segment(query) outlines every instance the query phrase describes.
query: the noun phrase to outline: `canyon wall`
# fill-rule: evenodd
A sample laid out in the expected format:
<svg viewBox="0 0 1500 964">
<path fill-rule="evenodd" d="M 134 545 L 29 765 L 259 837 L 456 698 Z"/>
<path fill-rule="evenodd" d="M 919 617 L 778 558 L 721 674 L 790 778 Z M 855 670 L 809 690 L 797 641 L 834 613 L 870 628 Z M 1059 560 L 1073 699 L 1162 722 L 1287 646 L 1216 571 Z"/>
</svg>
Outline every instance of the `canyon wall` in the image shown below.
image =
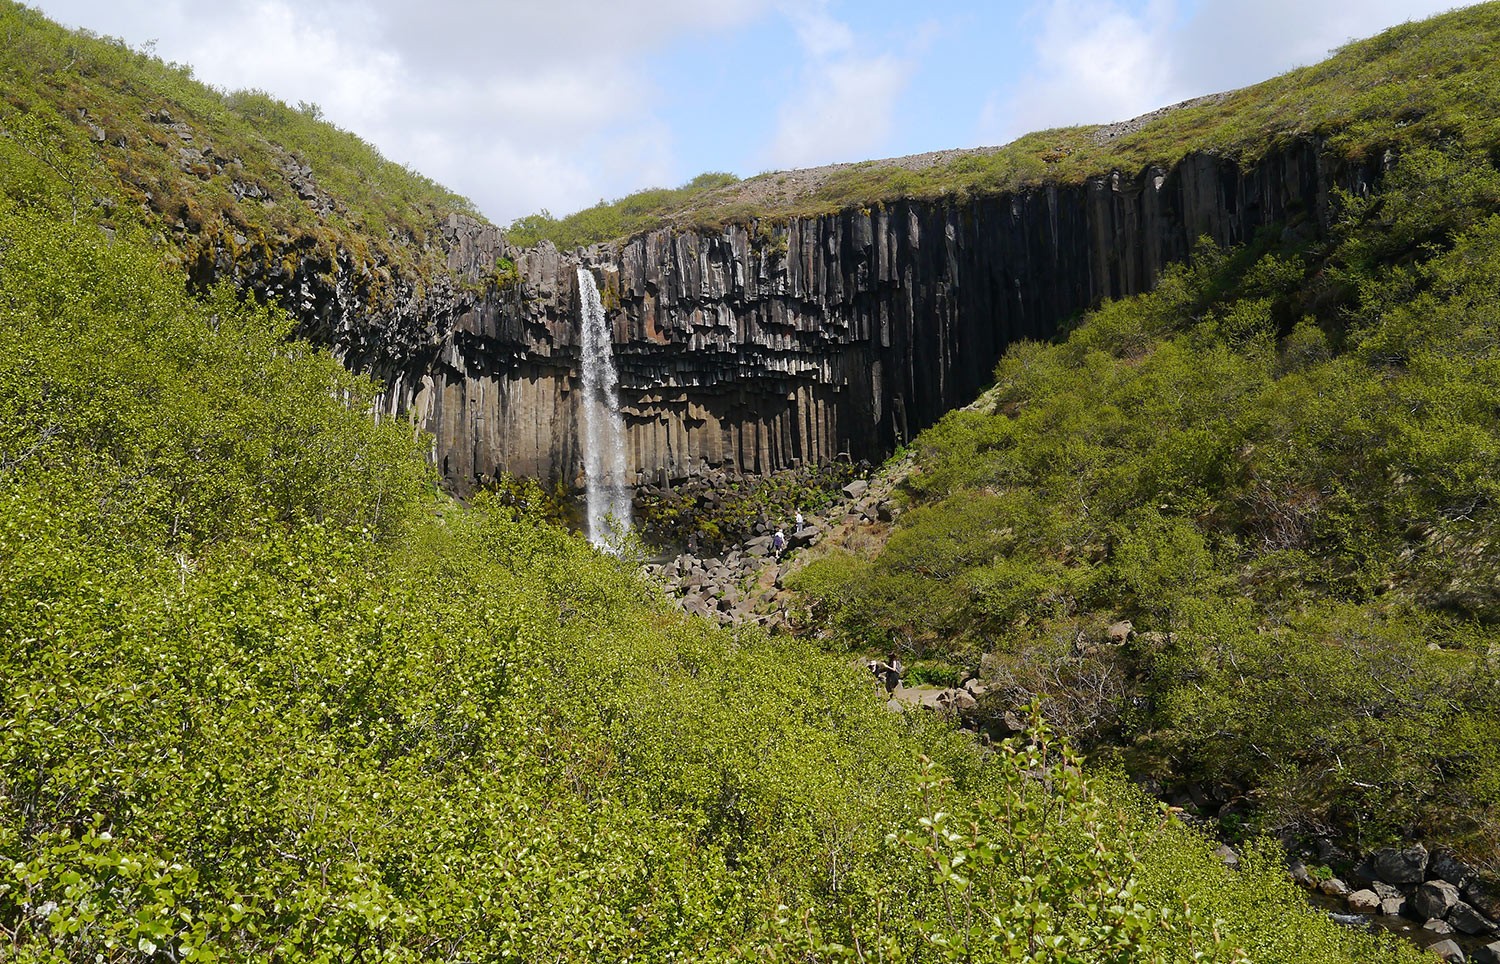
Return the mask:
<svg viewBox="0 0 1500 964">
<path fill-rule="evenodd" d="M 450 271 L 458 281 L 438 317 L 423 320 L 396 350 L 381 350 L 379 332 L 346 342 L 349 361 L 385 379 L 384 412 L 412 418 L 436 437 L 435 459 L 450 482 L 462 490 L 476 477 L 504 471 L 576 483 L 582 461 L 577 413 L 579 325 L 576 265 L 593 269 L 613 326 L 632 463 L 642 478 L 681 477 L 712 465 L 759 473 L 808 460 L 877 458 L 983 389 L 1006 346 L 1019 339 L 1050 337 L 1062 322 L 1103 300 L 1148 290 L 1168 263 L 1185 259 L 1201 235 L 1226 245 L 1246 242 L 1264 227 L 1314 235 L 1327 229 L 1333 187 L 1363 190 L 1371 172 L 1331 164 L 1313 142 L 1301 141 L 1244 170 L 1227 158 L 1195 154 L 1174 167 L 987 197 L 899 201 L 827 216 L 702 230 L 662 229 L 627 241 L 564 254 L 547 244 L 526 251 L 510 248 L 495 228 L 453 217 L 445 232 Z M 513 259 L 520 277 L 507 287 L 477 285 L 501 257 Z"/>
</svg>

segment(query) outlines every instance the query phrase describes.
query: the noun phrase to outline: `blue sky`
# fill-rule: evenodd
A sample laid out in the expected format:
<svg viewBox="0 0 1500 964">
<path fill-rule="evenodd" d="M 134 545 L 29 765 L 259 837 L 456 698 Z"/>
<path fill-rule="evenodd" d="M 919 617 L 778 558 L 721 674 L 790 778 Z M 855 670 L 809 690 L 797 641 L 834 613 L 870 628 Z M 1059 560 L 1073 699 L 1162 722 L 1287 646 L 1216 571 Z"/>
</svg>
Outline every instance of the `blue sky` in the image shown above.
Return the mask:
<svg viewBox="0 0 1500 964">
<path fill-rule="evenodd" d="M 544 208 L 559 214 L 650 186 L 675 186 L 709 169 L 749 176 L 763 171 L 1002 143 L 1033 129 L 1124 119 L 1185 98 L 1245 85 L 1318 60 L 1344 42 L 1463 4 L 1442 0 L 934 0 L 500 0 L 214 0 L 30 0 L 56 21 L 152 47 L 164 59 L 192 65 L 198 78 L 225 89 L 260 87 L 291 103 L 316 101 L 330 120 L 372 142 L 386 154 L 469 197 L 499 224 Z"/>
</svg>

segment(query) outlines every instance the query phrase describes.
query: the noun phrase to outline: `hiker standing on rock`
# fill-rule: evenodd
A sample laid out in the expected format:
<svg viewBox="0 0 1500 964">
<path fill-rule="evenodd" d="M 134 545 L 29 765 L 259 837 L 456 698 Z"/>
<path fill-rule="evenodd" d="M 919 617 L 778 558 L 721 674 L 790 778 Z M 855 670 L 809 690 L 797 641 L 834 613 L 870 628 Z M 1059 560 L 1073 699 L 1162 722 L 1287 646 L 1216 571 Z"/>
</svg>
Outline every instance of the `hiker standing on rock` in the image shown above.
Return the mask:
<svg viewBox="0 0 1500 964">
<path fill-rule="evenodd" d="M 786 546 L 786 538 L 783 530 L 778 528 L 773 536 L 771 546 L 776 557 L 779 558 Z"/>
<path fill-rule="evenodd" d="M 875 675 L 884 685 L 888 695 L 892 695 L 899 688 L 904 669 L 904 665 L 896 652 L 891 652 L 886 661 L 878 661 L 871 664 L 871 668 Z"/>
<path fill-rule="evenodd" d="M 795 527 L 794 531 L 800 531 L 804 526 L 804 518 L 800 510 L 795 512 Z"/>
</svg>

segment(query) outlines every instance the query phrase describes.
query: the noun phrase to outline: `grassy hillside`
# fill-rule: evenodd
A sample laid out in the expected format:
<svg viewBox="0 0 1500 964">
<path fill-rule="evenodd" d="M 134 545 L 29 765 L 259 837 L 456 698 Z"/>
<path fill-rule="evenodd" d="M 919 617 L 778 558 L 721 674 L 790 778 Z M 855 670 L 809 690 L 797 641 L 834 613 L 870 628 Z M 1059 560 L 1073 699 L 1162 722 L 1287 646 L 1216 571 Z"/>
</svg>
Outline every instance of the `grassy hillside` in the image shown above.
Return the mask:
<svg viewBox="0 0 1500 964">
<path fill-rule="evenodd" d="M 471 204 L 405 167 L 388 162 L 359 138 L 319 120 L 315 104 L 292 108 L 258 91 L 220 92 L 192 79 L 192 68 L 133 51 L 119 41 L 66 30 L 13 0 L 0 1 L 0 152 L 0 193 L 34 203 L 42 193 L 53 194 L 75 218 L 114 227 L 142 222 L 163 238 L 173 259 L 191 263 L 218 251 L 271 262 L 296 256 L 341 259 L 384 280 L 373 286 L 376 300 L 388 293 L 393 273 L 419 285 L 442 269 L 441 252 L 429 246 L 440 223 L 449 213 L 475 214 Z"/>
<path fill-rule="evenodd" d="M 655 226 L 639 217 L 622 217 L 621 212 L 648 209 L 658 224 L 706 225 L 814 215 L 899 199 L 1000 193 L 1048 182 L 1074 183 L 1116 170 L 1133 175 L 1149 165 L 1171 165 L 1189 153 L 1207 152 L 1251 163 L 1289 140 L 1308 137 L 1320 140 L 1334 157 L 1363 159 L 1412 146 L 1441 142 L 1493 152 L 1500 144 L 1500 3 L 1487 3 L 1392 29 L 1374 38 L 1349 44 L 1325 61 L 1240 90 L 1204 98 L 1127 123 L 1051 130 L 1029 134 L 1004 147 L 948 151 L 914 157 L 843 164 L 807 171 L 773 172 L 662 203 L 649 191 L 563 219 L 521 219 L 531 238 L 549 237 L 565 246 L 606 240 Z"/>
<path fill-rule="evenodd" d="M 483 499 L 468 509 L 441 498 L 409 427 L 366 417 L 372 386 L 289 334 L 288 319 L 220 292 L 194 299 L 143 232 L 73 223 L 63 181 L 52 182 L 53 206 L 0 200 L 0 957 L 12 962 L 217 960 L 1312 961 L 1417 959 L 1334 926 L 1303 906 L 1271 857 L 1251 854 L 1238 874 L 1223 868 L 1204 841 L 1107 775 L 1084 779 L 1069 751 L 1039 725 L 1032 741 L 985 754 L 951 730 L 886 713 L 867 675 L 811 647 L 716 630 L 671 612 L 623 565 L 564 532 Z"/>
<path fill-rule="evenodd" d="M 1214 791 L 1227 833 L 1270 831 L 1333 841 L 1350 853 L 1404 838 L 1451 845 L 1495 870 L 1500 836 L 1500 541 L 1500 297 L 1500 171 L 1485 153 L 1410 147 L 1375 198 L 1342 198 L 1343 217 L 1329 242 L 1292 248 L 1273 231 L 1243 250 L 1203 249 L 1149 295 L 1102 306 L 1056 344 L 1018 344 L 1005 356 L 983 405 L 951 414 L 915 442 L 921 471 L 907 483 L 912 509 L 878 558 L 830 557 L 806 571 L 801 587 L 848 641 L 985 668 L 995 709 L 1042 695 L 1049 717 L 1095 750 L 1174 791 L 1194 782 Z M 1128 617 L 1137 633 L 1125 646 L 1105 645 L 1104 626 Z"/>
</svg>

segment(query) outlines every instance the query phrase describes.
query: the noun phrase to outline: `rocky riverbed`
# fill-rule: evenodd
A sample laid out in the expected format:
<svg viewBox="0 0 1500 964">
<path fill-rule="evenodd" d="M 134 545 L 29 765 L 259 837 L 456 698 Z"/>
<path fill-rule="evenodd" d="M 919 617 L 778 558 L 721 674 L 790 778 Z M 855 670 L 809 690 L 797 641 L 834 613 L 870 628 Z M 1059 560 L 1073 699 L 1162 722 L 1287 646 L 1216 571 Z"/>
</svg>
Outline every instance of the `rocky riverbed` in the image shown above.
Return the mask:
<svg viewBox="0 0 1500 964">
<path fill-rule="evenodd" d="M 685 551 L 669 559 L 645 566 L 647 576 L 662 584 L 679 609 L 725 626 L 758 624 L 774 632 L 794 629 L 796 602 L 785 580 L 805 563 L 805 551 L 820 544 L 842 545 L 854 537 L 881 542 L 901 510 L 893 492 L 910 467 L 910 460 L 902 461 L 870 478 L 856 478 L 841 488 L 840 498 L 825 510 L 805 513 L 799 526 L 794 513 L 780 519 L 770 518 L 755 526 L 755 534 L 728 549 L 713 553 Z M 779 552 L 775 547 L 775 532 L 782 532 L 785 544 Z"/>
<path fill-rule="evenodd" d="M 1482 880 L 1475 869 L 1444 850 L 1430 851 L 1420 843 L 1408 847 L 1379 849 L 1366 856 L 1343 877 L 1317 877 L 1299 860 L 1289 866 L 1293 878 L 1315 896 L 1315 904 L 1329 910 L 1340 922 L 1352 926 L 1373 926 L 1390 931 L 1427 948 L 1449 962 L 1473 961 L 1482 964 L 1500 964 L 1500 889 Z"/>
</svg>

